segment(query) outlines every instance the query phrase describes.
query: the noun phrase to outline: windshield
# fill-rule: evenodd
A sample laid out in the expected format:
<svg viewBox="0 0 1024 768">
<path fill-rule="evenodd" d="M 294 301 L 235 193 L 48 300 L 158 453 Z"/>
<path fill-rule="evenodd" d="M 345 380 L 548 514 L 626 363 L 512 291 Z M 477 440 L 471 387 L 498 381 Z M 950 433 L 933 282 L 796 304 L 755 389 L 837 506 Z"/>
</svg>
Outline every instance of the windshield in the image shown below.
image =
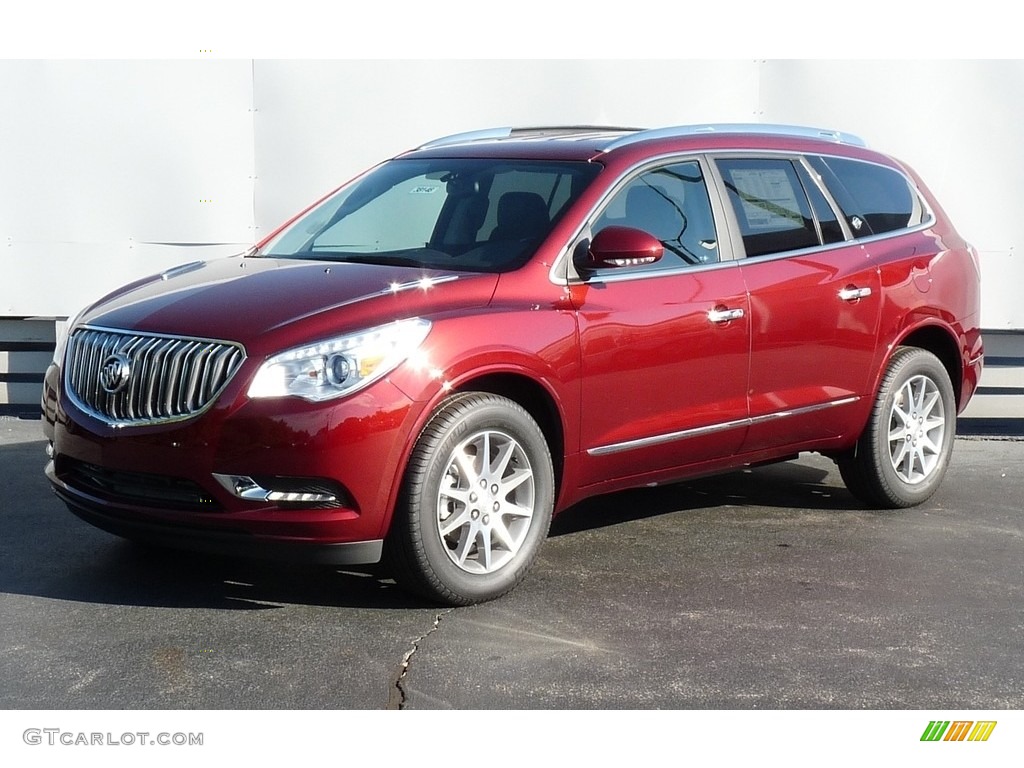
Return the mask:
<svg viewBox="0 0 1024 768">
<path fill-rule="evenodd" d="M 335 194 L 270 240 L 260 251 L 260 256 L 374 263 L 501 273 L 522 266 L 561 216 L 600 170 L 599 165 L 582 162 L 558 162 L 499 159 L 399 159 L 382 164 Z"/>
</svg>

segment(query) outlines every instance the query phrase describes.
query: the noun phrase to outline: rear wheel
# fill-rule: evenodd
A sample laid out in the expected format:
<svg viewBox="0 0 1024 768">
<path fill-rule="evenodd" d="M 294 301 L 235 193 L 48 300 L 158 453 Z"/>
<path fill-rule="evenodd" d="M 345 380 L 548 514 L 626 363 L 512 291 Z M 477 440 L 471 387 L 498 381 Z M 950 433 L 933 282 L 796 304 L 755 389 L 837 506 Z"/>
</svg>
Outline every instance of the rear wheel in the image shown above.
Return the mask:
<svg viewBox="0 0 1024 768">
<path fill-rule="evenodd" d="M 932 353 L 919 348 L 903 347 L 894 353 L 881 383 L 869 422 L 855 449 L 837 459 L 841 474 L 849 490 L 863 501 L 873 506 L 895 508 L 912 506 L 928 499 L 938 487 L 947 469 L 955 435 L 956 407 L 952 386 L 946 369 Z"/>
<path fill-rule="evenodd" d="M 554 493 L 552 461 L 544 435 L 527 411 L 510 399 L 487 393 L 463 393 L 443 402 L 420 436 L 413 451 L 389 542 L 399 581 L 429 598 L 455 605 L 466 605 L 499 597 L 520 582 L 535 559 L 550 526 Z"/>
</svg>

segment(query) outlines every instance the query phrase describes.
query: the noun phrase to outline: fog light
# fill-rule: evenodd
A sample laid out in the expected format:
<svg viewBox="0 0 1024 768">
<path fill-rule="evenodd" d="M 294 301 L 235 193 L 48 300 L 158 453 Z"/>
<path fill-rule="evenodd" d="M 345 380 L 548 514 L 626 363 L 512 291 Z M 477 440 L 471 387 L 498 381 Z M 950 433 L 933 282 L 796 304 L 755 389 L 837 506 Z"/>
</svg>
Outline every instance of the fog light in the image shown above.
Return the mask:
<svg viewBox="0 0 1024 768">
<path fill-rule="evenodd" d="M 261 478 L 259 482 L 248 476 L 215 474 L 212 476 L 227 490 L 235 496 L 248 501 L 287 503 L 295 504 L 338 505 L 340 496 L 323 488 L 323 482 L 314 480 L 306 481 L 300 478 Z"/>
<path fill-rule="evenodd" d="M 256 501 L 266 501 L 269 491 L 263 488 L 250 478 L 246 476 L 228 475 L 222 475 L 214 473 L 214 477 L 224 488 L 237 497 L 247 500 Z"/>
<path fill-rule="evenodd" d="M 266 498 L 267 501 L 291 503 L 330 503 L 336 501 L 336 497 L 331 494 L 307 492 L 292 492 L 270 491 Z"/>
</svg>

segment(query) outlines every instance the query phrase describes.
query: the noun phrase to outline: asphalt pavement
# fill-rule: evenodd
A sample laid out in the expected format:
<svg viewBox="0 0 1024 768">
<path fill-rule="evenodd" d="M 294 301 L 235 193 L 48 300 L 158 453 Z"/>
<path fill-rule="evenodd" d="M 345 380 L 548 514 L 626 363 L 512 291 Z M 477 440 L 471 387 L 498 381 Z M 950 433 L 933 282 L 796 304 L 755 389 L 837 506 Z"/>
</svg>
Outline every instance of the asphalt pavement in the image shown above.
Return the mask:
<svg viewBox="0 0 1024 768">
<path fill-rule="evenodd" d="M 927 505 L 905 511 L 868 511 L 847 493 L 832 462 L 819 456 L 674 485 L 614 494 L 580 504 L 557 517 L 535 569 L 515 592 L 493 603 L 443 610 L 404 593 L 384 574 L 295 567 L 152 549 L 131 544 L 80 522 L 52 495 L 43 474 L 45 444 L 37 421 L 0 418 L 0 709 L 226 709 L 543 708 L 802 709 L 807 708 L 1024 709 L 1024 441 L 958 439 L 946 483 Z"/>
</svg>

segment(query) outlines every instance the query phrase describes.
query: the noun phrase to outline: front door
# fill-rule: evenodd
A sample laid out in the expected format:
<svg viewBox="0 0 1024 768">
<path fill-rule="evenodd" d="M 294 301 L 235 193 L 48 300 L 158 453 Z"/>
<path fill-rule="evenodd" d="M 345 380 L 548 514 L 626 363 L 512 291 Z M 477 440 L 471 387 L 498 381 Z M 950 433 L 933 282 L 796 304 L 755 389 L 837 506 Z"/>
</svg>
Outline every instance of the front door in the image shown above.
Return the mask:
<svg viewBox="0 0 1024 768">
<path fill-rule="evenodd" d="M 692 159 L 649 169 L 626 181 L 592 223 L 591 235 L 612 224 L 645 230 L 661 241 L 666 251 L 660 261 L 643 267 L 602 268 L 586 273 L 571 289 L 578 315 L 582 362 L 582 405 L 583 486 L 626 477 L 650 475 L 735 454 L 742 443 L 747 427 L 747 383 L 749 340 L 749 307 L 741 271 L 737 263 L 720 259 L 722 253 L 700 163 Z"/>
</svg>

